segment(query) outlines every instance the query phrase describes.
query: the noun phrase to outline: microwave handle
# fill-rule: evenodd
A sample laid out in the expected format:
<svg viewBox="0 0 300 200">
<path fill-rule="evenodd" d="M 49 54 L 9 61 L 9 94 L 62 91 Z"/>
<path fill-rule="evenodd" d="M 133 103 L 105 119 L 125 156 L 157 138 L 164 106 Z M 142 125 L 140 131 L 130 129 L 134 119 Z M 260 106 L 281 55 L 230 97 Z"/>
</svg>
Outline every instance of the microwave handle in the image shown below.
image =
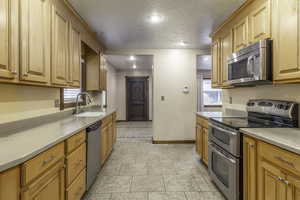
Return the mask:
<svg viewBox="0 0 300 200">
<path fill-rule="evenodd" d="M 247 67 L 247 71 L 249 75 L 254 75 L 254 63 L 256 58 L 255 55 L 251 55 L 253 56 L 248 57 Z"/>
</svg>

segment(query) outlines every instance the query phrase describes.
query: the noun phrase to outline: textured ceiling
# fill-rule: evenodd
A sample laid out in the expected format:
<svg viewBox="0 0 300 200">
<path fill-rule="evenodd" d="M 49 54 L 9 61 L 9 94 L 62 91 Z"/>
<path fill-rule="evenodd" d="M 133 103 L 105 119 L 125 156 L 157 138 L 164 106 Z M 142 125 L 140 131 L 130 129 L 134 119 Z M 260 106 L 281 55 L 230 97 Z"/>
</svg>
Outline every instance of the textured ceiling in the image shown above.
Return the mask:
<svg viewBox="0 0 300 200">
<path fill-rule="evenodd" d="M 177 44 L 181 40 L 185 41 L 189 44 L 185 48 L 190 48 L 207 49 L 211 41 L 208 35 L 220 24 L 237 8 L 246 0 L 69 0 L 78 13 L 86 20 L 97 33 L 99 38 L 104 42 L 108 49 L 135 48 L 183 48 Z M 157 13 L 164 16 L 164 21 L 159 24 L 151 24 L 147 22 L 148 17 L 153 13 Z"/>
<path fill-rule="evenodd" d="M 210 55 L 201 55 L 197 56 L 197 69 L 202 70 L 211 70 L 212 66 L 212 59 Z"/>
<path fill-rule="evenodd" d="M 133 61 L 129 60 L 130 56 L 124 55 L 106 55 L 106 57 L 107 61 L 115 67 L 115 69 L 120 70 L 118 71 L 127 70 L 133 69 L 133 64 L 136 64 L 136 70 L 150 70 L 152 69 L 153 61 L 153 56 L 147 55 L 141 55 L 135 56 L 135 61 Z"/>
</svg>

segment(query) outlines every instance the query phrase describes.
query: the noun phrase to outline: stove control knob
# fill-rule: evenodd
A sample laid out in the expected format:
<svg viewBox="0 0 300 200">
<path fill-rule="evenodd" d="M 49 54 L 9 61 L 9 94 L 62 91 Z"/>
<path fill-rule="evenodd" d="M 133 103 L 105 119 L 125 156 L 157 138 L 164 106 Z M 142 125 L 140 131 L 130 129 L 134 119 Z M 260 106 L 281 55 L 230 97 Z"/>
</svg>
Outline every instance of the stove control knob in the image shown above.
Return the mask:
<svg viewBox="0 0 300 200">
<path fill-rule="evenodd" d="M 283 109 L 284 107 L 284 105 L 282 104 L 278 104 L 277 107 L 279 109 Z"/>
</svg>

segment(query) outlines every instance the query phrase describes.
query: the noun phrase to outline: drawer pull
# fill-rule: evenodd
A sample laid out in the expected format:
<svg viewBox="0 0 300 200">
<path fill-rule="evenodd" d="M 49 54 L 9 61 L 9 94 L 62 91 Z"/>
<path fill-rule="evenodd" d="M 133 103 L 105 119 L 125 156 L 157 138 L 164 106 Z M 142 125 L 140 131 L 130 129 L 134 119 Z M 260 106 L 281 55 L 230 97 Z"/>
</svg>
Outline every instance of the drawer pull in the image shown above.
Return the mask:
<svg viewBox="0 0 300 200">
<path fill-rule="evenodd" d="M 276 159 L 294 168 L 295 168 L 294 164 L 291 162 L 285 160 L 281 157 L 277 156 L 275 156 Z"/>
<path fill-rule="evenodd" d="M 48 159 L 43 161 L 42 166 L 44 166 L 49 163 L 53 161 L 55 157 L 56 156 L 52 156 Z"/>
<path fill-rule="evenodd" d="M 284 179 L 284 183 L 287 185 L 291 184 L 288 182 L 290 181 L 285 180 Z"/>
<path fill-rule="evenodd" d="M 278 181 L 284 182 L 284 179 L 280 177 L 276 178 L 278 179 Z"/>
</svg>

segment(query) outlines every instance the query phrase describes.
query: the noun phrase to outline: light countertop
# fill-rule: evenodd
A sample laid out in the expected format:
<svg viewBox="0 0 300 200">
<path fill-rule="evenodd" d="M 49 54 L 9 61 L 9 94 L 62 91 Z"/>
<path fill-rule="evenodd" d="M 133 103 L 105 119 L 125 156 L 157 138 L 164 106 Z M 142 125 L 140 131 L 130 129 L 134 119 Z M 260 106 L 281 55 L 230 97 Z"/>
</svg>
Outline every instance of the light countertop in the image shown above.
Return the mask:
<svg viewBox="0 0 300 200">
<path fill-rule="evenodd" d="M 243 128 L 245 129 L 240 129 L 241 132 L 252 137 L 263 141 L 274 145 L 295 153 L 300 154 L 300 129 L 298 128 Z"/>
<path fill-rule="evenodd" d="M 97 117 L 83 117 L 69 116 L 65 118 L 43 124 L 43 125 L 28 129 L 0 135 L 0 172 L 5 170 L 16 166 L 32 158 L 40 153 L 61 142 L 75 134 L 85 129 L 92 124 L 96 122 L 101 120 L 116 111 L 114 110 L 107 110 L 104 115 Z"/>
<path fill-rule="evenodd" d="M 227 110 L 223 112 L 196 112 L 196 114 L 203 117 L 207 119 L 212 118 L 229 117 L 245 117 L 246 115 L 246 113 L 242 111 L 231 110 Z"/>
</svg>

